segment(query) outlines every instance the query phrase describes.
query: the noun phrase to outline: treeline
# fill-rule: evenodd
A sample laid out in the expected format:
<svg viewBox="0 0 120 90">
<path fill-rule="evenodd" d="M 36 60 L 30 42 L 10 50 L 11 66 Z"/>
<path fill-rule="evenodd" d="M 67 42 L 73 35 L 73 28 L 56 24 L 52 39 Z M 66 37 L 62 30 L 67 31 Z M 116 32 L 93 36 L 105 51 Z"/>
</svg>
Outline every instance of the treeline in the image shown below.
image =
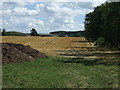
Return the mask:
<svg viewBox="0 0 120 90">
<path fill-rule="evenodd" d="M 58 31 L 54 32 L 51 32 L 49 33 L 55 35 L 53 36 L 66 37 L 84 37 L 85 36 L 85 32 L 83 31 Z"/>
<path fill-rule="evenodd" d="M 2 28 L 4 29 L 0 30 L 1 36 L 28 36 L 26 35 L 31 36 L 39 36 L 39 35 L 35 29 L 33 27 L 31 31 L 30 29 L 30 33 L 25 33 L 13 31 L 6 31 L 6 29 Z"/>
<path fill-rule="evenodd" d="M 85 34 L 86 32 L 85 37 L 89 40 L 94 41 L 96 45 L 105 46 L 119 48 L 120 50 L 120 1 L 118 2 L 111 2 L 109 3 L 107 2 L 96 7 L 93 12 L 91 12 L 87 14 L 86 15 L 85 20 L 84 24 L 85 22 Z"/>
<path fill-rule="evenodd" d="M 1 31 L 0 32 L 1 34 L 0 35 L 3 36 L 26 36 L 26 34 L 24 33 L 13 31 L 7 31 L 4 29 Z"/>
<path fill-rule="evenodd" d="M 48 37 L 84 37 L 85 36 L 85 32 L 83 31 L 61 31 L 51 32 L 48 34 L 41 34 L 37 33 L 37 30 L 33 28 L 30 30 L 30 33 L 25 33 L 13 31 L 6 31 L 4 28 L 1 32 L 2 34 L 0 35 L 5 36 L 35 36 Z"/>
<path fill-rule="evenodd" d="M 7 31 L 5 35 L 2 36 L 26 36 L 26 34 L 19 32 L 13 31 L 9 31 L 8 33 Z"/>
</svg>

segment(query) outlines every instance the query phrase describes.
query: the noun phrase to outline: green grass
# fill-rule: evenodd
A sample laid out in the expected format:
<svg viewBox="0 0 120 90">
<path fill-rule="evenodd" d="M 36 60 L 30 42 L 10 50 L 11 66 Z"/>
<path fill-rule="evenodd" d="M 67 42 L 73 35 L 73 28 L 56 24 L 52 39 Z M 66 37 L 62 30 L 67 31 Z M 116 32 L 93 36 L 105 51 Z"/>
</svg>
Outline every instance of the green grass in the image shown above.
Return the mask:
<svg viewBox="0 0 120 90">
<path fill-rule="evenodd" d="M 90 62 L 85 63 L 81 62 L 70 62 L 72 61 L 70 60 L 75 61 L 74 59 L 70 59 L 58 57 L 49 57 L 46 59 L 37 59 L 36 61 L 32 62 L 27 62 L 16 64 L 3 65 L 3 84 L 3 88 L 117 88 L 118 86 L 118 66 L 114 65 L 94 64 L 88 64 Z M 77 61 L 81 61 L 79 58 Z M 84 62 L 86 62 L 85 60 Z"/>
</svg>

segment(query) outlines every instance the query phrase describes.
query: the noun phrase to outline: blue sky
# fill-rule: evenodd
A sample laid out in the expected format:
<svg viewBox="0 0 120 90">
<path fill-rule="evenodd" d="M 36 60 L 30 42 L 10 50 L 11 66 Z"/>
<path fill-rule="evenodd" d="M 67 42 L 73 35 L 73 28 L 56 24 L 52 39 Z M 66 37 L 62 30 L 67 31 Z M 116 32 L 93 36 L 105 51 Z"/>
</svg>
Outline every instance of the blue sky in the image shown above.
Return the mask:
<svg viewBox="0 0 120 90">
<path fill-rule="evenodd" d="M 85 0 L 81 2 L 34 2 L 34 0 L 31 1 L 33 2 L 3 2 L 2 5 L 2 28 L 4 28 L 8 31 L 17 31 L 22 32 L 29 33 L 32 28 L 34 28 L 40 33 L 48 33 L 54 31 L 61 31 L 59 30 L 66 31 L 73 31 L 84 30 L 84 19 L 86 14 L 93 11 L 93 8 L 105 2 L 105 0 L 100 0 L 102 1 L 97 2 L 97 0 L 93 0 L 90 2 L 85 2 Z"/>
</svg>

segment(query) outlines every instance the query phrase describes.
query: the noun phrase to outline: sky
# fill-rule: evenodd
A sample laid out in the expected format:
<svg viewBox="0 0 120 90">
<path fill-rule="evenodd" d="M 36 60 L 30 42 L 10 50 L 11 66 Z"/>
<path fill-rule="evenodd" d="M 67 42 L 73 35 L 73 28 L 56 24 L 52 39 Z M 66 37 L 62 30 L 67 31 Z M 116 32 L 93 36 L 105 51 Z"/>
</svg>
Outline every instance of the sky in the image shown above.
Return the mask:
<svg viewBox="0 0 120 90">
<path fill-rule="evenodd" d="M 84 30 L 84 23 L 85 15 L 88 13 L 93 11 L 95 7 L 105 2 L 106 0 L 83 0 L 76 2 L 69 2 L 65 0 L 64 2 L 64 0 L 60 2 L 53 2 L 52 0 L 48 2 L 47 1 L 45 2 L 41 1 L 39 2 L 34 0 L 30 0 L 26 2 L 21 1 L 21 2 L 13 0 L 10 2 L 7 1 L 0 3 L 0 6 L 2 6 L 0 10 L 1 10 L 0 14 L 2 18 L 0 18 L 0 21 L 2 21 L 0 24 L 1 27 L 0 28 L 5 28 L 7 32 L 8 31 L 16 31 L 20 32 L 29 33 L 32 28 L 34 28 L 36 29 L 38 33 L 47 33 L 55 31 L 80 31 Z"/>
</svg>

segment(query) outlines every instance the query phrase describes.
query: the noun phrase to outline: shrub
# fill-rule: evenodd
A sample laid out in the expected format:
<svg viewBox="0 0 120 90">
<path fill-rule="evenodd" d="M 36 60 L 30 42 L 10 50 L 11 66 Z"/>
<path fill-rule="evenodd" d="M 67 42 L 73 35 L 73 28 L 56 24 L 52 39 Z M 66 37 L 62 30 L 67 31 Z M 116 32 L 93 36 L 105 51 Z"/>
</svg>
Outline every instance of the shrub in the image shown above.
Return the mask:
<svg viewBox="0 0 120 90">
<path fill-rule="evenodd" d="M 106 44 L 105 41 L 105 39 L 101 37 L 100 37 L 94 42 L 95 44 L 95 46 L 102 46 Z"/>
</svg>

